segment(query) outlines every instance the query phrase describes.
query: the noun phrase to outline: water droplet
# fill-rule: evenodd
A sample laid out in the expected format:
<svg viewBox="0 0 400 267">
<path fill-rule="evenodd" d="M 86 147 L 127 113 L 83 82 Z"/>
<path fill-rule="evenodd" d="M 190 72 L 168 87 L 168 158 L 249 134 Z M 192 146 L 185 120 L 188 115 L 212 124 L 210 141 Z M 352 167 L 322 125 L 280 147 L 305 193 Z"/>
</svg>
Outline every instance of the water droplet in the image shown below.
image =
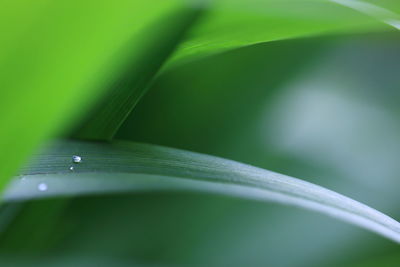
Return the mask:
<svg viewBox="0 0 400 267">
<path fill-rule="evenodd" d="M 72 162 L 75 163 L 81 163 L 82 162 L 82 158 L 79 156 L 76 155 L 72 156 Z"/>
<path fill-rule="evenodd" d="M 70 167 L 69 168 L 70 171 L 74 171 L 74 167 L 72 166 Z"/>
<path fill-rule="evenodd" d="M 40 183 L 38 186 L 38 190 L 41 191 L 47 191 L 48 187 L 46 183 Z"/>
</svg>

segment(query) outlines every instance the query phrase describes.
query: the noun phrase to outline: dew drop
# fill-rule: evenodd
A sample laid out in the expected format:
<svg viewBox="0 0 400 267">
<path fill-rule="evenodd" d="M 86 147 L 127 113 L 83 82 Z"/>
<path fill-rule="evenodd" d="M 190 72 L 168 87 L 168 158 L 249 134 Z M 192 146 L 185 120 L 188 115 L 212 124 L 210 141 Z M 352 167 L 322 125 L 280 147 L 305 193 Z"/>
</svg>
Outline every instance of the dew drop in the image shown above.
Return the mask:
<svg viewBox="0 0 400 267">
<path fill-rule="evenodd" d="M 75 163 L 81 163 L 82 162 L 82 158 L 80 156 L 74 155 L 72 157 L 72 162 Z"/>
<path fill-rule="evenodd" d="M 74 167 L 72 166 L 70 167 L 69 168 L 70 171 L 74 171 Z"/>
<path fill-rule="evenodd" d="M 46 183 L 40 183 L 38 186 L 38 190 L 41 191 L 47 191 L 48 187 Z"/>
</svg>

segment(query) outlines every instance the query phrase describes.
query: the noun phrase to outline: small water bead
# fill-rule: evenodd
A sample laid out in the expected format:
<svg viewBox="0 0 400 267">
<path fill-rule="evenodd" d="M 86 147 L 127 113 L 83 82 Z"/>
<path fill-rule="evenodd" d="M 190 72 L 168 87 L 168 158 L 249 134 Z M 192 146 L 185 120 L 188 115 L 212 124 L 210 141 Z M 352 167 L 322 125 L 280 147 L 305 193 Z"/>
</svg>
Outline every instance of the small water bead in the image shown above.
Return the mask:
<svg viewBox="0 0 400 267">
<path fill-rule="evenodd" d="M 38 186 L 38 190 L 41 191 L 47 191 L 48 187 L 46 183 L 40 183 Z"/>
<path fill-rule="evenodd" d="M 74 167 L 72 166 L 70 167 L 69 168 L 70 171 L 74 171 Z"/>
<path fill-rule="evenodd" d="M 82 161 L 82 157 L 81 157 L 77 155 L 73 155 L 72 158 L 72 162 L 75 163 L 81 163 Z"/>
</svg>

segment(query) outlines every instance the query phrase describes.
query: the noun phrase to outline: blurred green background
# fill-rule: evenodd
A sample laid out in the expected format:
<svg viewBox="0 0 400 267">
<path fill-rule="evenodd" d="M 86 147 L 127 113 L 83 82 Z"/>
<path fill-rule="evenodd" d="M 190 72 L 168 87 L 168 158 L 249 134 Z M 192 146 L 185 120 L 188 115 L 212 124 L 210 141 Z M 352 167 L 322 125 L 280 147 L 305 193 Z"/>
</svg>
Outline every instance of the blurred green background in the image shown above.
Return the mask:
<svg viewBox="0 0 400 267">
<path fill-rule="evenodd" d="M 398 34 L 380 34 L 358 35 L 283 41 L 257 45 L 227 53 L 175 69 L 162 75 L 121 129 L 119 138 L 159 144 L 192 150 L 232 159 L 290 175 L 322 185 L 368 204 L 397 218 L 400 216 L 398 187 L 400 124 L 397 120 L 398 114 L 400 54 Z M 207 247 L 217 251 L 217 264 L 231 258 L 233 263 L 252 261 L 279 266 L 321 266 L 349 262 L 358 257 L 386 257 L 389 253 L 400 254 L 398 247 L 364 232 L 313 214 L 271 207 L 255 207 L 251 213 L 248 204 L 233 202 L 219 211 L 220 215 L 226 212 L 228 217 L 220 228 L 220 240 L 209 241 Z M 228 230 L 232 221 L 239 225 L 240 230 Z M 204 253 L 203 257 L 211 259 L 213 254 Z M 222 244 L 217 249 L 212 244 Z M 219 254 L 228 247 L 228 252 Z"/>
<path fill-rule="evenodd" d="M 290 175 L 319 184 L 368 204 L 396 218 L 400 216 L 398 188 L 399 123 L 396 119 L 398 112 L 398 70 L 400 66 L 399 36 L 387 33 L 351 36 L 341 36 L 282 41 L 256 45 L 211 57 L 175 68 L 162 74 L 119 131 L 117 138 L 166 145 L 221 156 Z M 1 250 L 5 258 L 26 257 L 30 262 L 43 257 L 51 264 L 67 264 L 71 262 L 95 265 L 110 262 L 114 264 L 192 264 L 222 266 L 242 266 L 247 264 L 263 266 L 364 266 L 371 261 L 371 266 L 395 266 L 399 259 L 399 247 L 371 233 L 315 213 L 292 208 L 203 194 L 154 193 L 122 196 L 81 197 L 69 202 L 62 213 L 53 215 L 52 221 L 46 216 L 54 200 L 33 201 L 22 208 L 34 210 L 34 214 L 26 213 L 2 235 Z"/>
<path fill-rule="evenodd" d="M 117 133 L 115 138 L 169 146 L 223 157 L 303 179 L 326 187 L 371 206 L 399 220 L 400 133 L 399 106 L 400 34 L 390 30 L 379 33 L 325 36 L 283 40 L 257 44 L 188 62 L 174 65 L 161 73 Z M 41 266 L 162 266 L 189 265 L 212 266 L 399 266 L 400 250 L 397 245 L 374 234 L 319 214 L 294 208 L 206 194 L 184 193 L 155 193 L 148 194 L 78 197 L 67 201 L 61 198 L 3 205 L 0 221 L 0 265 L 5 266 L 23 266 L 37 264 Z"/>
</svg>

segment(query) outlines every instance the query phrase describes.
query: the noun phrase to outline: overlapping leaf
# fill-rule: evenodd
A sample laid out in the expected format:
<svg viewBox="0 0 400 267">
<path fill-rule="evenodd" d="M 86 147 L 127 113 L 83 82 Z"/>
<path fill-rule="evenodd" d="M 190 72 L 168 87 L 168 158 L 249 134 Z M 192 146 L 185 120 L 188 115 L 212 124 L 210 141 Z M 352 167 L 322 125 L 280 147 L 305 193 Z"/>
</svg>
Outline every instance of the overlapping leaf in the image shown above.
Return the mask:
<svg viewBox="0 0 400 267">
<path fill-rule="evenodd" d="M 2 86 L 0 93 L 0 146 L 2 167 L 0 173 L 0 188 L 4 187 L 12 173 L 41 142 L 50 136 L 60 132 L 76 122 L 77 115 L 82 116 L 102 94 L 107 84 L 115 75 L 120 73 L 126 54 L 135 61 L 146 52 L 148 62 L 159 61 L 158 54 L 154 57 L 145 50 L 153 48 L 153 41 L 162 45 L 164 40 L 156 37 L 161 36 L 158 28 L 152 26 L 157 22 L 164 25 L 177 25 L 169 16 L 182 9 L 182 1 L 118 1 L 114 3 L 91 1 L 11 1 L 5 0 L 0 3 L 0 28 L 2 32 L 0 47 L 0 82 Z"/>
</svg>

